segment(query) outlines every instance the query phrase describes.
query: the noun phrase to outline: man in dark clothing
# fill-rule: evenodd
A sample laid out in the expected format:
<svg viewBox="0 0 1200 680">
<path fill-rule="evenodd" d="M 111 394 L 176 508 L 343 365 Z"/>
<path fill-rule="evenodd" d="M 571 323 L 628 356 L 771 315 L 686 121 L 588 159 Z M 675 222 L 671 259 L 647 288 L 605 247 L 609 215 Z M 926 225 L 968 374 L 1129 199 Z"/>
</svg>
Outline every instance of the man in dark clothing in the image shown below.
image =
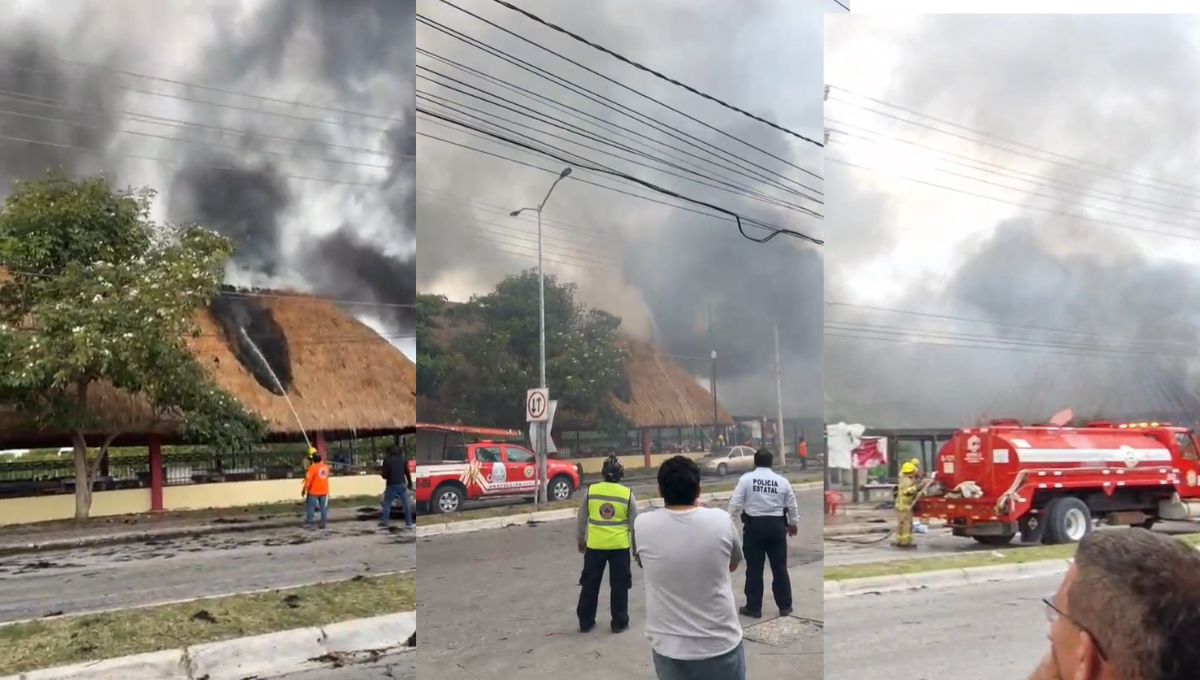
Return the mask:
<svg viewBox="0 0 1200 680">
<path fill-rule="evenodd" d="M 382 476 L 385 481 L 385 490 L 383 496 L 380 526 L 389 527 L 392 506 L 397 498 L 401 499 L 406 522 L 404 527 L 410 530 L 414 528 L 413 510 L 408 492 L 413 489 L 413 483 L 406 458 L 398 446 L 392 445 L 388 449 L 382 468 Z"/>
</svg>

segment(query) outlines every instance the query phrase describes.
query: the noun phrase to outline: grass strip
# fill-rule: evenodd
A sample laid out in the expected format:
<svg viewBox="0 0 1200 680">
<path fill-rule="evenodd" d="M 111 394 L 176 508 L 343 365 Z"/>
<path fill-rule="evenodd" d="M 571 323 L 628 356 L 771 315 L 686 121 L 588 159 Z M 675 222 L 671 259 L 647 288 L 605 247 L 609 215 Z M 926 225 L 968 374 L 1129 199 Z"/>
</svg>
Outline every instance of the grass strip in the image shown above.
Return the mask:
<svg viewBox="0 0 1200 680">
<path fill-rule="evenodd" d="M 443 515 L 429 515 L 421 517 L 418 524 L 437 524 L 516 515 L 533 512 L 534 504 L 526 503 L 518 505 L 509 505 L 454 513 Z M 701 493 L 732 492 L 738 482 L 733 481 L 702 484 Z M 577 494 L 575 498 L 566 501 L 552 502 L 542 507 L 544 511 L 578 508 L 581 502 Z M 821 481 L 821 476 L 793 473 L 784 476 L 794 484 Z M 641 501 L 660 497 L 657 490 L 649 494 L 639 494 L 635 489 L 635 496 Z"/>
<path fill-rule="evenodd" d="M 0 649 L 4 649 L 4 673 L 19 674 L 30 670 L 178 648 L 199 644 L 415 610 L 415 573 L 374 577 L 359 576 L 346 581 L 254 594 L 236 595 L 90 615 L 72 616 L 0 626 Z"/>
<path fill-rule="evenodd" d="M 1049 560 L 1073 558 L 1077 544 L 1060 545 L 1027 547 L 1015 546 L 1001 548 L 983 549 L 973 553 L 872 562 L 860 564 L 827 566 L 824 570 L 824 581 L 836 581 L 893 575 L 901 575 L 943 570 L 1018 564 Z M 1200 545 L 1200 534 L 1191 534 L 1176 537 L 1190 545 Z"/>
</svg>

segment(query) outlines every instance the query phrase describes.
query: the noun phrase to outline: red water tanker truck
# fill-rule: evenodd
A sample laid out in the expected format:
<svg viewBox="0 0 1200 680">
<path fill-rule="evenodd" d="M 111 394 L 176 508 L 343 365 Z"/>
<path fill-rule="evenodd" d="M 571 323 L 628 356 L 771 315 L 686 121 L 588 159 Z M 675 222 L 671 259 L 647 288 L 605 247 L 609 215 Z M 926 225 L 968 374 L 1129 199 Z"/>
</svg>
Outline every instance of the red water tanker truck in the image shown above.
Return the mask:
<svg viewBox="0 0 1200 680">
<path fill-rule="evenodd" d="M 1196 433 L 1188 429 L 1158 423 L 1120 424 L 1098 420 L 1083 427 L 1023 426 L 1016 420 L 996 420 L 985 426 L 958 431 L 940 450 L 914 510 L 918 518 L 946 520 L 956 536 L 968 537 L 987 545 L 1008 545 L 1019 533 L 1023 542 L 1054 544 L 1077 542 L 1092 530 L 1095 523 L 1149 528 L 1160 520 L 1191 520 L 1200 518 L 1200 457 Z"/>
</svg>

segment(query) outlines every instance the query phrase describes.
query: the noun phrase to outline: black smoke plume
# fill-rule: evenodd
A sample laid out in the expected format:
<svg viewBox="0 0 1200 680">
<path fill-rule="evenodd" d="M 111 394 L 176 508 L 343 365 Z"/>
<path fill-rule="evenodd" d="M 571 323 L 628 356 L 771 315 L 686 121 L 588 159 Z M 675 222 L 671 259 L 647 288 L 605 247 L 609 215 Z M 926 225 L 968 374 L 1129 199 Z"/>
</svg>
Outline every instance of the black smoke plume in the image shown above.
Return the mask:
<svg viewBox="0 0 1200 680">
<path fill-rule="evenodd" d="M 238 291 L 230 287 L 224 287 L 211 300 L 209 309 L 238 361 L 245 367 L 262 387 L 279 396 L 283 396 L 292 390 L 293 374 L 288 339 L 270 309 L 243 291 Z"/>
</svg>

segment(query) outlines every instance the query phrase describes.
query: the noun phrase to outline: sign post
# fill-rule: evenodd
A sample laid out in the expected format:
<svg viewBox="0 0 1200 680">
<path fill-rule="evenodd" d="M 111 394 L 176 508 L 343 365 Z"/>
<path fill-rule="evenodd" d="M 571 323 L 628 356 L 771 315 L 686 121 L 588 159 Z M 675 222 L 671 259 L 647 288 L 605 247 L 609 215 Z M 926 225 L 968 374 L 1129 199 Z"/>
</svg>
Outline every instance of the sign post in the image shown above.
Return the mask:
<svg viewBox="0 0 1200 680">
<path fill-rule="evenodd" d="M 550 407 L 549 393 L 548 388 L 540 387 L 527 390 L 525 408 L 527 421 L 531 423 L 538 434 L 534 439 L 535 451 L 537 455 L 537 474 L 538 488 L 535 500 L 535 510 L 539 510 L 541 505 L 546 502 L 547 471 L 546 460 L 547 451 L 546 442 L 546 425 L 549 417 Z"/>
</svg>

